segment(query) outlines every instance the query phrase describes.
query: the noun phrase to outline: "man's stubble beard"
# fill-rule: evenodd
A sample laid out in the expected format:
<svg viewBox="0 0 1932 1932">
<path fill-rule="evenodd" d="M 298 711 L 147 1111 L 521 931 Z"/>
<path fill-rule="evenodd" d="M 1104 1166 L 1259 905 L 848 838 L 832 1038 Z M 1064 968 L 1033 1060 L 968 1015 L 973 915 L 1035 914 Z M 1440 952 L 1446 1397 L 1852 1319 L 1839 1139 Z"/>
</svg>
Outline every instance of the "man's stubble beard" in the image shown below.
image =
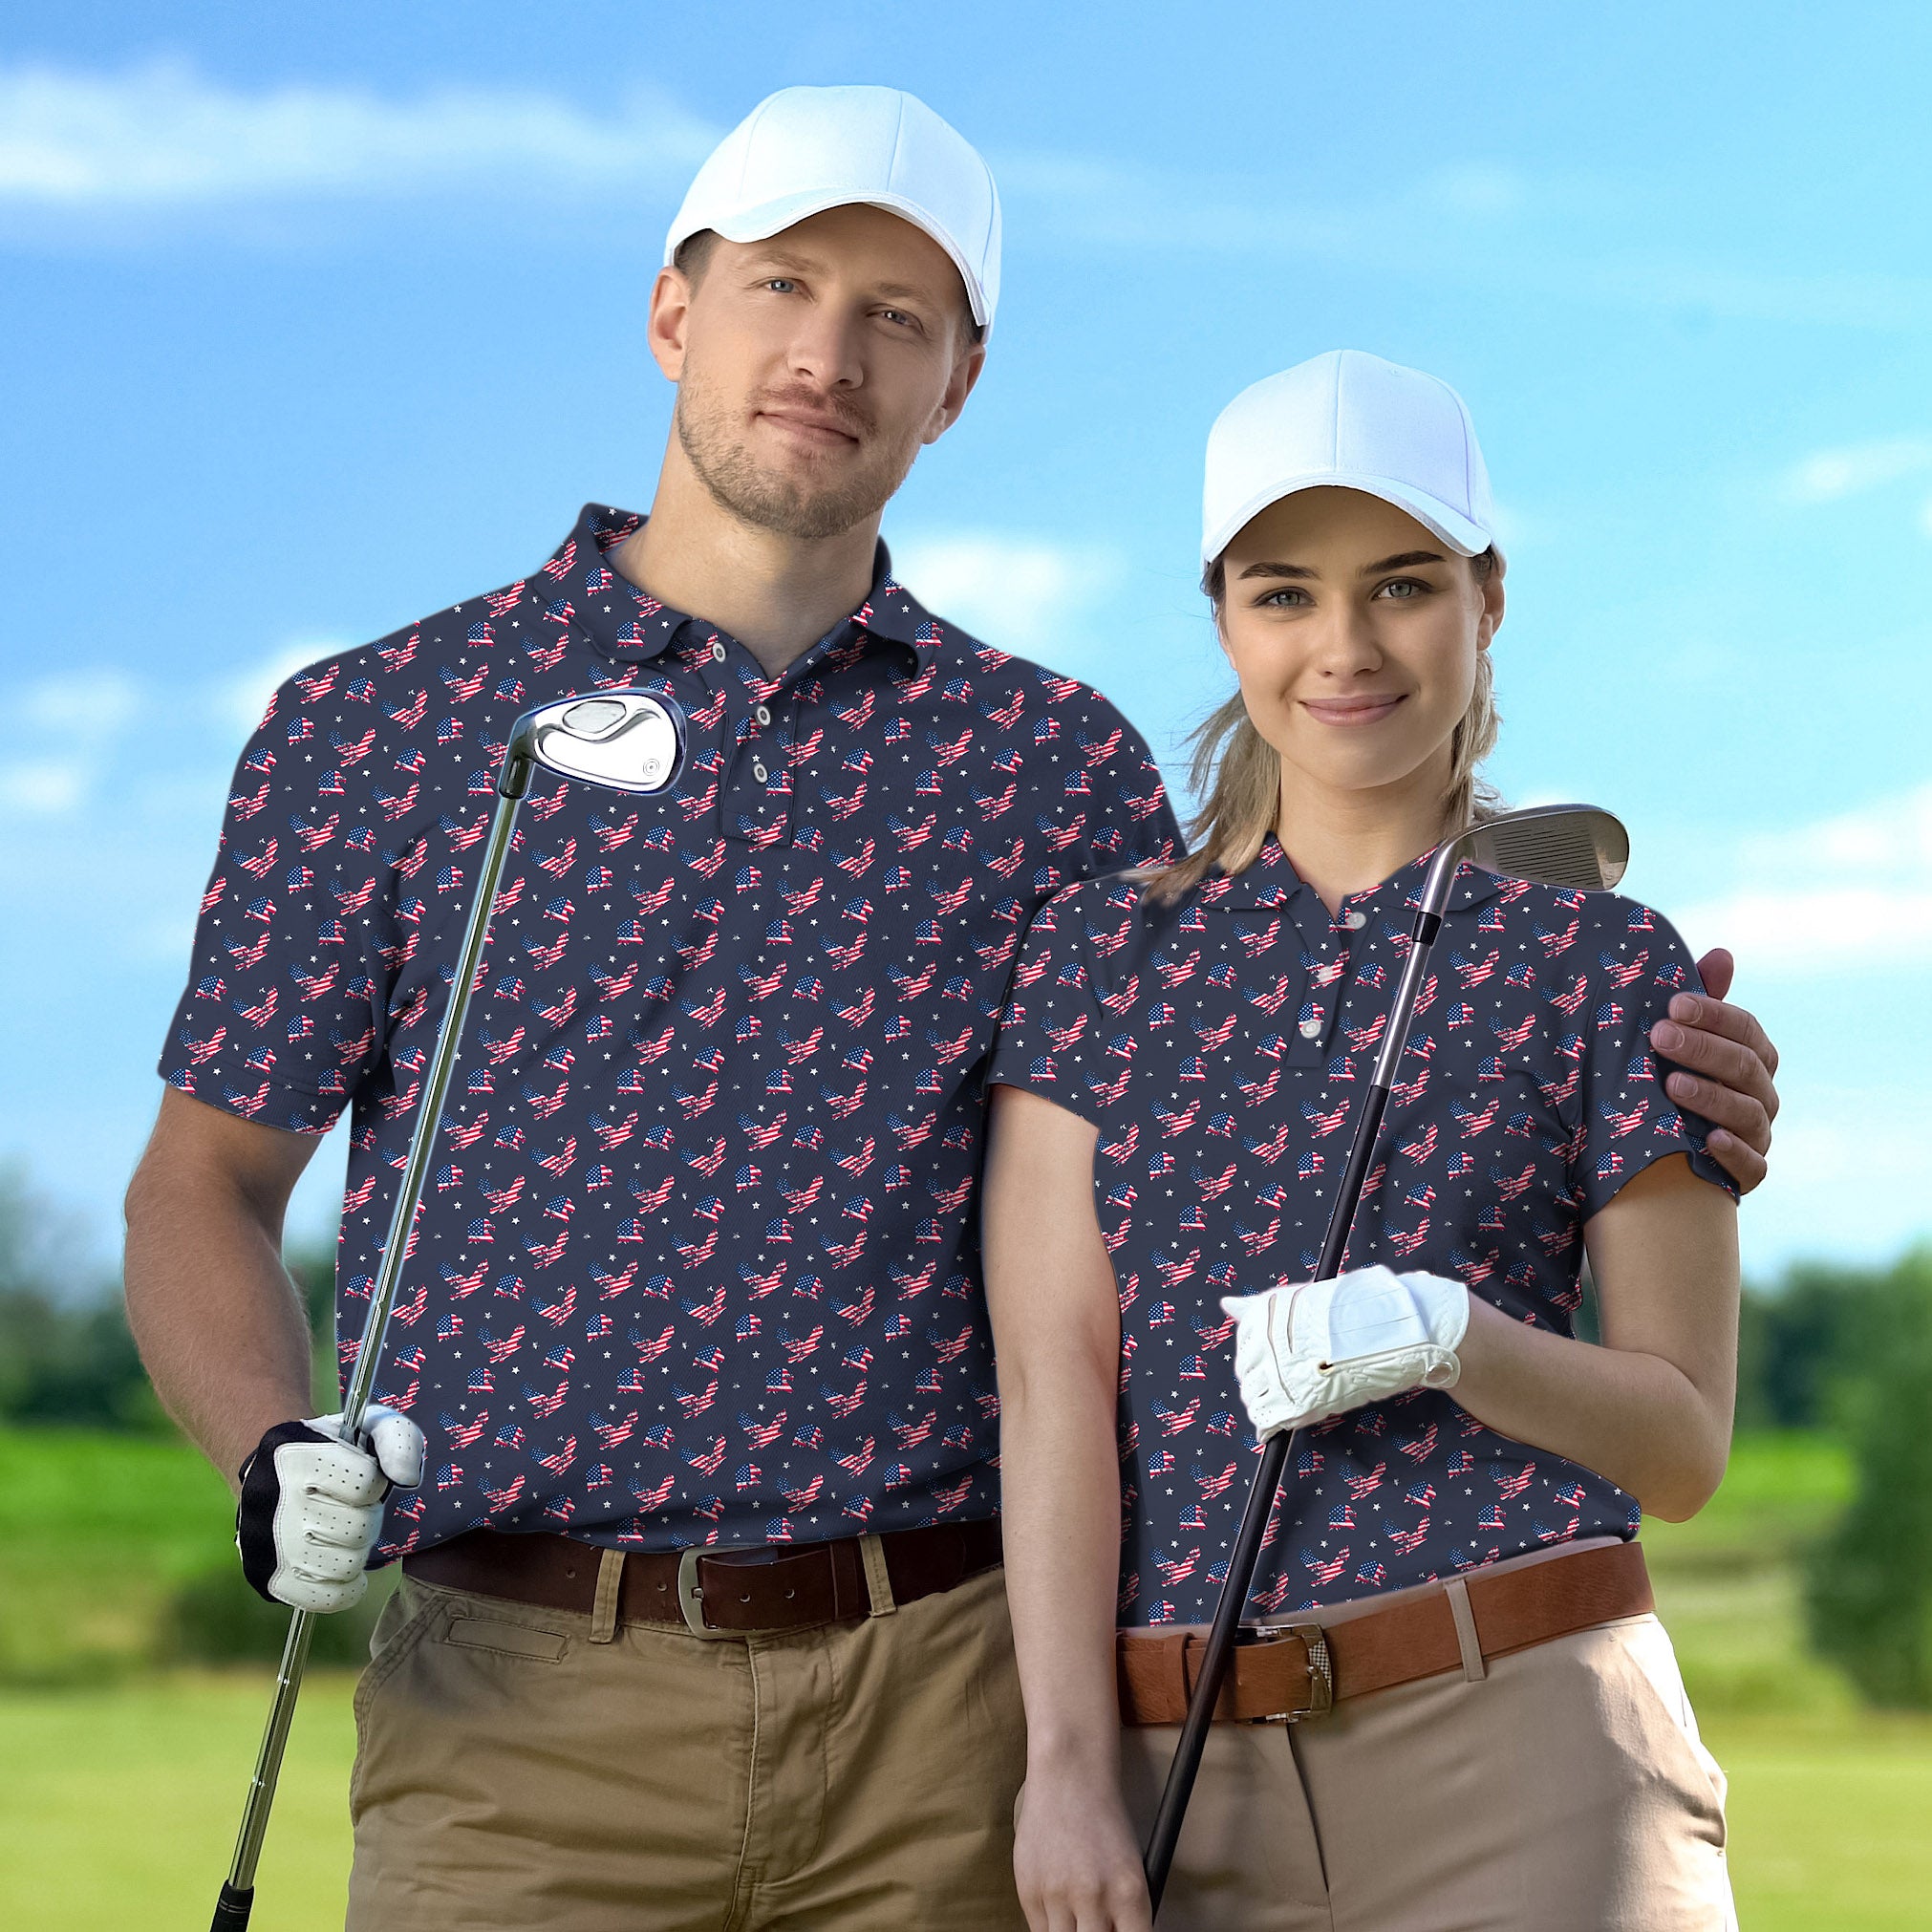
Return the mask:
<svg viewBox="0 0 1932 1932">
<path fill-rule="evenodd" d="M 823 541 L 877 516 L 907 476 L 920 445 L 916 433 L 909 433 L 903 448 L 884 447 L 874 429 L 866 439 L 869 447 L 859 470 L 838 484 L 818 488 L 769 473 L 755 461 L 744 441 L 728 428 L 729 412 L 715 403 L 710 389 L 687 372 L 678 387 L 674 418 L 680 447 L 698 479 L 720 508 L 747 525 L 799 541 Z M 847 416 L 858 427 L 856 411 Z"/>
</svg>

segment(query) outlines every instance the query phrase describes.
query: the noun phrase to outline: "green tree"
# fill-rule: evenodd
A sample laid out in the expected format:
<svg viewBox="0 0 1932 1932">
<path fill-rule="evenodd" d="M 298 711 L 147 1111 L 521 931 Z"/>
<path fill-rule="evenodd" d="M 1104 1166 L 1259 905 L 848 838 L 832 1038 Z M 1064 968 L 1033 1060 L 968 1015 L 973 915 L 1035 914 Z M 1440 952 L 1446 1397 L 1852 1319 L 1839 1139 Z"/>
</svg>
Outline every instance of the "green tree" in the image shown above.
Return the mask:
<svg viewBox="0 0 1932 1932">
<path fill-rule="evenodd" d="M 1807 1561 L 1806 1610 L 1814 1644 L 1836 1661 L 1870 1703 L 1885 1707 L 1932 1707 L 1932 1249 L 1921 1249 L 1894 1269 L 1873 1302 L 1869 1367 L 1847 1389 L 1846 1409 L 1857 1485 L 1853 1500 L 1834 1531 L 1814 1549 Z"/>
<path fill-rule="evenodd" d="M 163 1421 L 127 1328 L 115 1279 L 94 1256 L 84 1231 L 35 1193 L 16 1168 L 0 1169 L 0 1420 L 149 1428 Z"/>
</svg>

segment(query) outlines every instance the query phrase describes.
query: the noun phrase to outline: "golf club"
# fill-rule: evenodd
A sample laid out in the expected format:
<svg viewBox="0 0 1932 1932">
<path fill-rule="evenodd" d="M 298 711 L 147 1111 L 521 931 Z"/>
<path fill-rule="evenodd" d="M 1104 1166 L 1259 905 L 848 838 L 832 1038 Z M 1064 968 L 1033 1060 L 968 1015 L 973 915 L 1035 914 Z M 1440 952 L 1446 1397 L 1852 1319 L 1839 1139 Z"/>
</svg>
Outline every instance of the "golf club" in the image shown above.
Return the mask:
<svg viewBox="0 0 1932 1932">
<path fill-rule="evenodd" d="M 1609 890 L 1621 880 L 1628 859 L 1628 835 L 1615 816 L 1593 806 L 1560 804 L 1511 813 L 1470 827 L 1438 848 L 1425 879 L 1407 956 L 1370 1081 L 1357 1112 L 1348 1159 L 1333 1206 L 1314 1280 L 1333 1279 L 1341 1267 L 1381 1123 L 1457 869 L 1465 860 L 1501 876 L 1576 890 Z M 1268 1438 L 1249 1496 L 1144 1861 L 1152 1910 L 1157 1914 L 1216 1704 L 1256 1569 L 1269 1518 L 1298 1430 L 1284 1429 Z"/>
<path fill-rule="evenodd" d="M 686 741 L 684 719 L 673 701 L 630 689 L 552 701 L 518 718 L 504 751 L 496 785 L 498 799 L 451 984 L 451 994 L 423 1087 L 410 1148 L 341 1416 L 341 1440 L 355 1443 L 372 1391 L 390 1313 L 407 1251 L 519 807 L 537 769 L 627 792 L 657 794 L 674 783 L 682 766 Z M 269 1712 L 228 1875 L 215 1909 L 211 1932 L 241 1932 L 252 1911 L 255 1872 L 309 1648 L 315 1612 L 292 1611 Z"/>
</svg>

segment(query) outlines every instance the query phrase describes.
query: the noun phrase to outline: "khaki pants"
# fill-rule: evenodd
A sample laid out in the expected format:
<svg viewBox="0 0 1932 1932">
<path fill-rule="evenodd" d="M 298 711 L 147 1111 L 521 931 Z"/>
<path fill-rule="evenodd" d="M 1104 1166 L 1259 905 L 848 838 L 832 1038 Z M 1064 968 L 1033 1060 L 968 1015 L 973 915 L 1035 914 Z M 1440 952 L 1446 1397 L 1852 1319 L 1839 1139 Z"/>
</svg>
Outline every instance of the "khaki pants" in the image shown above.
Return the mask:
<svg viewBox="0 0 1932 1932">
<path fill-rule="evenodd" d="M 1013 1804 L 1023 1771 L 1023 1723 L 1000 1570 L 885 1614 L 803 1632 L 706 1642 L 676 1627 L 624 1624 L 610 1642 L 591 1642 L 591 1618 L 405 1581 L 381 1619 L 356 1702 L 359 1750 L 351 1793 L 355 1844 L 348 1922 L 352 1932 L 483 1932 L 483 1928 L 542 1928 L 542 1932 L 1024 1932 L 1011 1874 Z"/>
<path fill-rule="evenodd" d="M 1479 1680 L 1456 1671 L 1349 1700 L 1299 1723 L 1213 1726 L 1159 1920 L 1161 1932 L 1723 1932 L 1735 1924 L 1725 1860 L 1724 1775 L 1700 1740 L 1664 1628 L 1651 1614 L 1618 1620 L 1488 1662 Z M 1125 1729 L 1125 1781 L 1129 1810 L 1143 1836 L 1152 1818 L 1179 1727 Z"/>
</svg>

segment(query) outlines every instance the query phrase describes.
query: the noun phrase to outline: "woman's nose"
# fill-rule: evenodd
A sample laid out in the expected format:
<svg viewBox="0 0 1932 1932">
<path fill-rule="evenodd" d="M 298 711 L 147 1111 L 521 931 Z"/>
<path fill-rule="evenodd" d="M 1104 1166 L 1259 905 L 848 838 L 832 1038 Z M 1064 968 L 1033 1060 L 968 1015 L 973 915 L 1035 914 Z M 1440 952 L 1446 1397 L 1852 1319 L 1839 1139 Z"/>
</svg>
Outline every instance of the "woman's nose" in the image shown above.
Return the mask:
<svg viewBox="0 0 1932 1932">
<path fill-rule="evenodd" d="M 1341 676 L 1379 667 L 1382 657 L 1371 616 L 1352 602 L 1344 601 L 1332 605 L 1320 618 L 1315 653 L 1316 667 L 1325 675 Z"/>
</svg>

